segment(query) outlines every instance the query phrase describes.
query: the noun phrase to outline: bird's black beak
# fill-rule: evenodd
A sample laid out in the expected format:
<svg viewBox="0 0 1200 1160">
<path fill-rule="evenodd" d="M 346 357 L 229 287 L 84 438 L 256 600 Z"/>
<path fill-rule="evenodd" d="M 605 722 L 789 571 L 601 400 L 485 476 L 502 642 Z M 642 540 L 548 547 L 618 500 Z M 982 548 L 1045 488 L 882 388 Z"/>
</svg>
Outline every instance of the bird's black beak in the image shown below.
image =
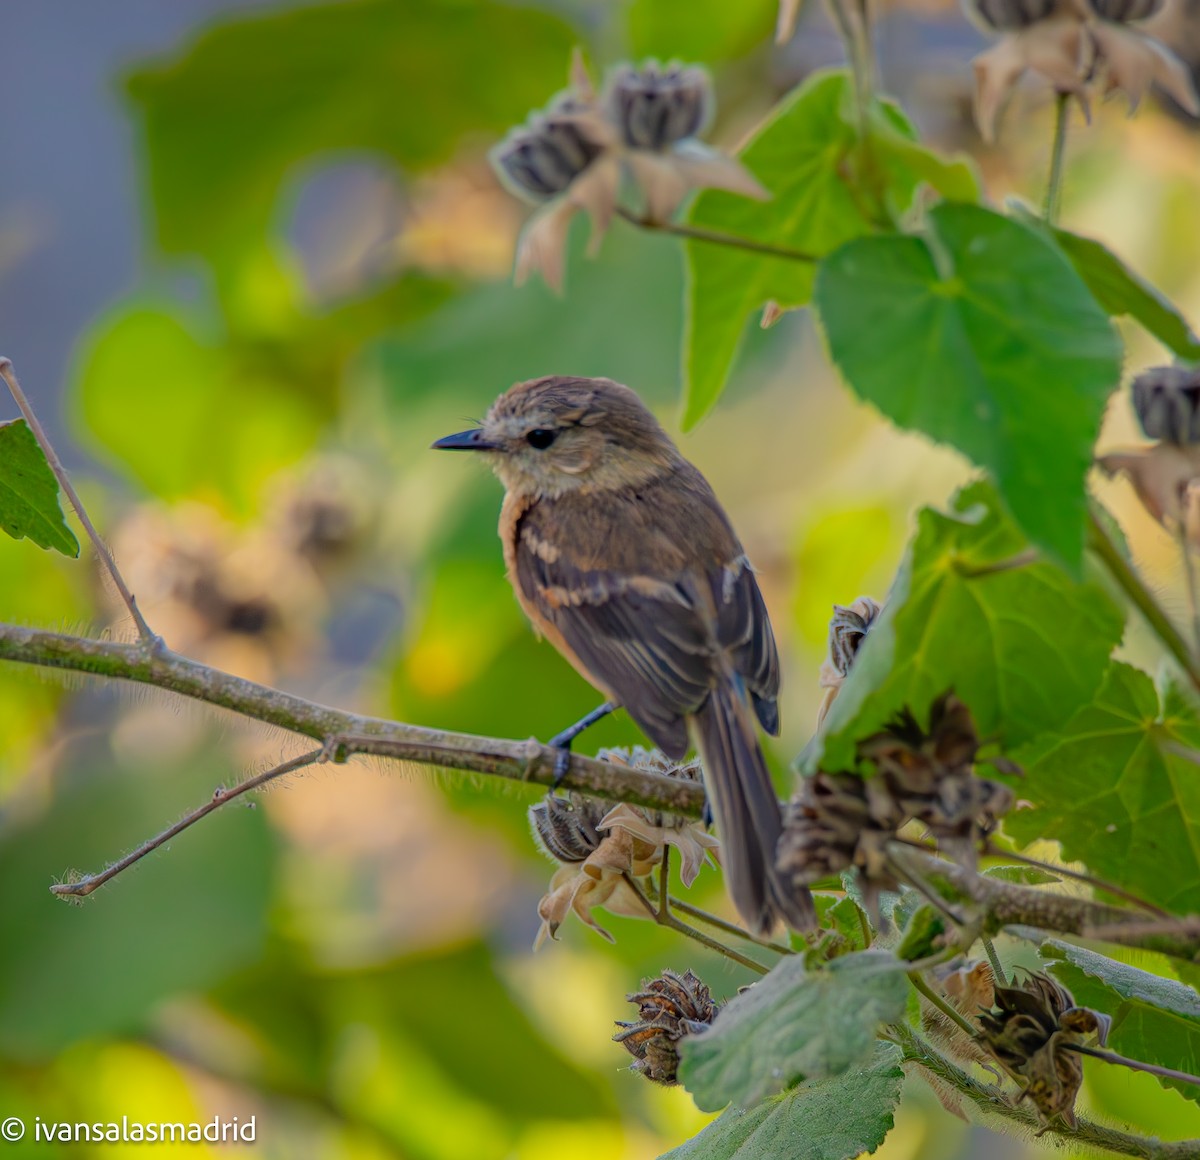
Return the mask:
<svg viewBox="0 0 1200 1160">
<path fill-rule="evenodd" d="M 498 445 L 488 441 L 484 437 L 481 429 L 471 429 L 458 433 L 449 435 L 438 440 L 431 445 L 431 449 L 483 451 L 496 450 Z"/>
</svg>

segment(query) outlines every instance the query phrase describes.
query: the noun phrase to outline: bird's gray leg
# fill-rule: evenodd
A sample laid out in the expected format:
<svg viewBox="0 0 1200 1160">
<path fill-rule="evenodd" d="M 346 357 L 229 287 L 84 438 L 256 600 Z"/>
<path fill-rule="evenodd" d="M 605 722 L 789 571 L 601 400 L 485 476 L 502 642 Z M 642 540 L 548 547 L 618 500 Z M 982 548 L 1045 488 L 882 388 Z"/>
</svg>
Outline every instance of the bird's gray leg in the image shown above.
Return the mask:
<svg viewBox="0 0 1200 1160">
<path fill-rule="evenodd" d="M 555 762 L 553 789 L 557 790 L 568 772 L 571 746 L 576 738 L 588 728 L 613 712 L 619 707 L 615 702 L 607 701 L 573 724 L 550 739 L 547 745 L 558 750 Z"/>
</svg>

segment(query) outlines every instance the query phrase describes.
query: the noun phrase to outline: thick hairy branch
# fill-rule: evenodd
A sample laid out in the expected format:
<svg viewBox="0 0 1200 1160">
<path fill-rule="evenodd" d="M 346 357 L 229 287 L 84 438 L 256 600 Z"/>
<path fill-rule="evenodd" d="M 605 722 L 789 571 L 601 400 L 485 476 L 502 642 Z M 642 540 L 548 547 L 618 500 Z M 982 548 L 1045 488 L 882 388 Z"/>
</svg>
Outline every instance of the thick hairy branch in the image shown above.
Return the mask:
<svg viewBox="0 0 1200 1160">
<path fill-rule="evenodd" d="M 319 741 L 337 762 L 353 754 L 367 754 L 509 778 L 549 786 L 554 783 L 557 751 L 536 741 L 503 740 L 438 730 L 342 711 L 219 671 L 160 647 L 90 639 L 0 623 L 0 659 L 138 682 L 168 690 Z M 690 817 L 702 815 L 704 792 L 698 784 L 572 754 L 562 786 L 605 799 L 625 801 Z"/>
<path fill-rule="evenodd" d="M 1004 1118 L 1035 1130 L 1041 1127 L 1033 1109 L 1027 1105 L 1013 1102 L 1010 1094 L 999 1088 L 979 1081 L 937 1051 L 907 1025 L 896 1025 L 889 1029 L 889 1035 L 902 1047 L 905 1062 L 917 1064 L 935 1078 L 963 1095 L 983 1113 Z M 1051 1129 L 1055 1135 L 1079 1145 L 1101 1148 L 1118 1154 L 1154 1160 L 1193 1160 L 1200 1152 L 1200 1140 L 1169 1142 L 1129 1134 L 1080 1119 L 1074 1128 L 1064 1125 Z"/>
</svg>

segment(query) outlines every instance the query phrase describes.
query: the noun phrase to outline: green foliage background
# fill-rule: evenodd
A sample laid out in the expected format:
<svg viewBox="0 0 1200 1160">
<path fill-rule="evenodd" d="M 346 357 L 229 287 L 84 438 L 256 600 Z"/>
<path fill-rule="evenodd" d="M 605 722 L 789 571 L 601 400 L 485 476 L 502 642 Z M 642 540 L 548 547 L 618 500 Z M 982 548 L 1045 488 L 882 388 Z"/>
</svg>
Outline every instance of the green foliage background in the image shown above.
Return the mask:
<svg viewBox="0 0 1200 1160">
<path fill-rule="evenodd" d="M 324 464 L 350 477 L 359 531 L 346 557 L 314 578 L 263 567 L 238 592 L 272 608 L 268 629 L 194 624 L 149 590 L 144 609 L 159 631 L 215 663 L 346 706 L 487 735 L 546 737 L 594 705 L 595 694 L 525 628 L 505 583 L 493 531 L 499 488 L 473 465 L 425 453 L 515 379 L 552 372 L 608 375 L 636 386 L 677 433 L 715 408 L 681 443 L 722 494 L 759 570 L 785 654 L 785 734 L 773 752 L 781 772 L 810 737 L 829 605 L 885 592 L 912 529 L 923 553 L 906 573 L 910 602 L 873 641 L 879 716 L 946 683 L 937 667 L 893 667 L 882 650 L 960 666 L 960 692 L 982 673 L 992 619 L 982 606 L 971 644 L 923 639 L 922 601 L 967 599 L 947 559 L 991 563 L 1025 542 L 1005 516 L 909 518 L 923 501 L 942 507 L 973 470 L 952 452 L 888 428 L 838 386 L 802 314 L 762 335 L 750 314 L 767 296 L 796 307 L 818 296 L 834 361 L 850 375 L 864 328 L 895 343 L 895 360 L 863 394 L 898 424 L 918 425 L 896 387 L 916 361 L 933 378 L 952 370 L 910 348 L 870 301 L 839 301 L 836 267 L 813 288 L 811 271 L 617 228 L 593 263 L 576 235 L 566 298 L 507 282 L 518 211 L 481 166 L 485 148 L 563 83 L 569 48 L 582 38 L 600 63 L 654 52 L 711 65 L 722 102 L 715 138 L 732 145 L 800 78 L 770 63 L 774 5 L 757 0 L 653 0 L 550 8 L 473 0 L 361 0 L 278 8 L 197 30 L 178 51 L 123 78 L 156 268 L 77 339 L 65 419 L 104 471 L 76 473 L 141 592 L 170 554 L 147 528 L 168 526 L 218 563 L 244 545 L 273 546 L 281 495 Z M 70 1120 L 259 1117 L 257 1156 L 643 1158 L 671 1148 L 707 1122 L 683 1090 L 659 1091 L 630 1074 L 609 1036 L 626 991 L 664 966 L 695 968 L 722 997 L 750 979 L 648 924 L 612 918 L 615 949 L 573 924 L 534 957 L 535 905 L 552 868 L 532 850 L 523 813 L 534 793 L 357 763 L 296 778 L 251 809 L 223 810 L 79 909 L 52 900 L 45 887 L 72 868 L 98 869 L 248 767 L 277 760 L 282 741 L 144 693 L 61 685 L 9 667 L 0 680 L 0 1114 Z M 1080 561 L 1079 529 L 1044 524 L 1009 498 L 1014 516 L 1077 575 L 1043 563 L 1002 580 L 1090 641 L 1096 654 L 1064 656 L 1053 640 L 1029 640 L 1043 687 L 1014 691 L 1024 721 L 1061 710 L 1065 737 L 1027 760 L 1045 795 L 1017 828 L 1070 841 L 1071 771 L 1087 760 L 1091 712 L 1155 719 L 1157 693 L 1123 666 L 1108 670 L 1101 707 L 1086 708 L 1120 628 Z M 1110 107 L 1083 141 L 1067 212 L 1200 316 L 1200 280 L 1170 254 L 1200 246 L 1196 223 L 1154 208 L 1199 193 L 1200 172 L 1120 163 L 1131 130 Z M 792 172 L 797 194 L 766 208 L 716 193 L 697 200 L 694 222 L 824 251 L 867 232 L 860 207 L 839 201 L 831 167 L 843 137 L 838 76 L 823 76 L 785 104 L 773 123 L 812 147 L 813 167 Z M 1033 230 L 996 219 L 1001 245 L 1025 258 L 1045 300 L 1010 304 L 1042 320 L 1048 356 L 1073 336 L 1090 360 L 1070 387 L 1084 416 L 1074 468 L 1044 486 L 1079 489 L 1117 355 L 1105 318 L 1054 315 L 1072 271 Z M 0 536 L 0 619 L 99 628 L 112 611 L 82 566 Z M 326 269 L 298 249 L 288 227 L 304 184 L 325 167 L 371 156 L 392 166 L 395 187 L 372 191 L 397 213 L 372 217 L 373 200 L 325 205 Z M 921 180 L 968 202 L 977 195 L 971 168 L 923 156 L 898 110 L 880 103 L 871 125 L 899 213 Z M 1200 1136 L 1200 1112 L 1144 1076 L 1107 1076 L 1089 1096 L 1148 1132 Z M 968 1131 L 917 1090 L 882 1152 L 885 1159 L 971 1155 Z M 1000 190 L 1037 191 L 1047 134 L 1036 108 L 982 172 Z M 918 241 L 866 238 L 842 252 L 903 277 L 919 299 L 932 266 Z M 972 350 L 996 338 L 971 305 L 987 273 L 962 255 L 962 300 L 930 299 Z M 1137 552 L 1173 600 L 1172 545 L 1111 488 Z M 1141 742 L 1148 725 L 1126 721 L 1130 774 L 1158 793 L 1180 759 Z M 787 1132 L 787 1098 L 715 1132 Z M 1022 423 L 1044 405 L 1014 367 L 1009 392 Z M 588 735 L 597 745 L 640 740 L 619 716 Z M 1172 888 L 1194 901 L 1200 870 L 1189 859 L 1171 869 Z M 856 1082 L 891 1089 L 899 1079 L 886 1052 Z M 780 138 L 759 136 L 744 156 L 752 169 L 769 169 Z M 200 273 L 199 295 L 172 293 L 162 267 Z M 955 254 L 955 217 L 986 212 L 957 206 L 938 219 L 943 243 Z M 1153 115 L 1137 126 L 1144 140 L 1173 142 L 1171 125 Z M 704 873 L 697 900 L 725 913 L 716 874 Z M 37 1156 L 114 1155 L 119 1149 L 39 1147 Z M 1162 866 L 1137 866 L 1132 888 L 1152 894 Z M 1130 329 L 1130 361 L 1144 362 L 1156 348 Z M 1114 411 L 1107 433 L 1128 438 L 1130 420 Z M 996 387 L 982 370 L 975 385 L 984 406 Z M 1194 709 L 1175 732 L 1193 742 Z"/>
</svg>

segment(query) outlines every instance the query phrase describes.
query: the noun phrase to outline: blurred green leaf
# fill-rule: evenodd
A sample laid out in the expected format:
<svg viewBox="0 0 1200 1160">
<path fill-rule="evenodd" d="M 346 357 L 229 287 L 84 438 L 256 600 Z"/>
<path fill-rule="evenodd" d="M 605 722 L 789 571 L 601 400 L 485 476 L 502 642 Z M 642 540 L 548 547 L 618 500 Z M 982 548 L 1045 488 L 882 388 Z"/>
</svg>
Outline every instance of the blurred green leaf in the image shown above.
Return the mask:
<svg viewBox="0 0 1200 1160">
<path fill-rule="evenodd" d="M 708 63 L 736 58 L 766 45 L 773 34 L 777 9 L 777 0 L 738 0 L 737 4 L 725 0 L 633 0 L 628 9 L 629 50 L 634 58 L 655 57 L 664 62 L 674 59 Z"/>
<path fill-rule="evenodd" d="M 1018 793 L 1033 807 L 1012 812 L 1004 821 L 1005 832 L 1022 843 L 1045 839 L 1060 841 L 1065 859 L 1084 861 L 1094 872 L 1173 912 L 1184 914 L 1200 910 L 1200 726 L 1193 701 L 1173 686 L 1168 687 L 1161 702 L 1149 675 L 1126 664 L 1113 663 L 1094 699 L 1060 722 L 1055 730 L 1015 756 L 1026 769 Z"/>
<path fill-rule="evenodd" d="M 897 1047 L 880 1043 L 869 1067 L 814 1081 L 806 1082 L 747 1111 L 733 1106 L 691 1140 L 665 1154 L 660 1160 L 777 1160 L 785 1155 L 790 1160 L 844 1160 L 874 1152 L 890 1131 L 903 1079 Z"/>
<path fill-rule="evenodd" d="M 200 253 L 219 266 L 245 247 L 256 247 L 268 230 L 282 183 L 300 163 L 319 153 L 378 150 L 411 171 L 451 159 L 467 134 L 498 135 L 563 86 L 573 34 L 561 20 L 533 9 L 480 2 L 445 3 L 438 0 L 360 0 L 356 3 L 325 3 L 239 18 L 210 28 L 175 60 L 135 72 L 127 87 L 142 122 L 147 174 L 161 248 L 169 253 Z"/>
<path fill-rule="evenodd" d="M 59 502 L 58 483 L 36 439 L 24 419 L 0 423 L 0 528 L 15 539 L 28 538 L 44 549 L 52 548 L 68 556 L 77 557 L 79 553 L 78 541 L 65 521 Z"/>
<path fill-rule="evenodd" d="M 74 783 L 45 813 L 22 825 L 13 817 L 0 837 L 0 988 L 0 1052 L 25 1060 L 45 1059 L 75 1039 L 143 1029 L 155 1005 L 168 997 L 209 985 L 253 961 L 261 954 L 271 888 L 273 844 L 261 812 L 232 807 L 214 815 L 77 907 L 50 896 L 47 887 L 73 865 L 94 869 L 149 837 L 177 816 L 182 803 L 202 802 L 229 773 L 224 765 L 205 769 L 122 772 L 101 766 L 87 782 Z"/>
<path fill-rule="evenodd" d="M 808 970 L 801 956 L 786 958 L 754 986 L 730 1000 L 709 1029 L 681 1040 L 680 1080 L 703 1110 L 714 1111 L 730 1103 L 746 1108 L 802 1079 L 815 1080 L 840 1076 L 871 1056 L 879 1026 L 903 1016 L 908 988 L 904 965 L 888 952 L 863 951 L 834 959 L 819 970 Z"/>
<path fill-rule="evenodd" d="M 803 759 L 808 768 L 854 769 L 856 743 L 877 731 L 905 705 L 922 718 L 935 698 L 950 688 L 969 706 L 980 736 L 997 743 L 1005 754 L 1046 730 L 1059 730 L 1065 717 L 1090 700 L 1103 679 L 1109 655 L 1124 631 L 1122 614 L 1099 581 L 1077 582 L 1049 560 L 1024 558 L 1029 544 L 1005 512 L 992 485 L 981 480 L 958 493 L 948 513 L 926 508 L 918 515 L 918 529 L 883 611 L 866 638 L 818 736 Z"/>
<path fill-rule="evenodd" d="M 823 257 L 850 239 L 877 228 L 870 205 L 873 182 L 889 207 L 906 209 L 919 182 L 928 182 L 949 196 L 975 197 L 974 175 L 964 163 L 944 161 L 916 144 L 914 131 L 896 105 L 877 101 L 870 112 L 870 177 L 858 149 L 858 130 L 851 110 L 852 84 L 841 71 L 816 73 L 776 108 L 739 155 L 773 196 L 765 203 L 721 191 L 706 191 L 698 197 L 689 216 L 689 224 Z M 811 296 L 817 264 L 768 256 L 694 240 L 686 245 L 689 273 L 684 351 L 685 428 L 693 426 L 714 404 L 724 388 L 750 314 L 771 299 L 787 309 L 805 304 Z"/>
<path fill-rule="evenodd" d="M 1040 945 L 1041 956 L 1050 963 L 1048 970 L 1067 986 L 1077 1002 L 1114 1018 L 1108 1042 L 1109 1049 L 1133 1059 L 1195 1074 L 1200 1073 L 1200 997 L 1193 988 L 1103 956 L 1085 948 L 1050 939 Z M 1174 1088 L 1193 1100 L 1200 1100 L 1200 1087 L 1158 1077 L 1163 1086 Z"/>
<path fill-rule="evenodd" d="M 852 241 L 820 265 L 815 294 L 831 356 L 853 391 L 899 425 L 953 446 L 994 475 L 1007 504 L 1032 541 L 1077 571 L 1083 557 L 1086 476 L 1106 401 L 1121 379 L 1121 344 L 1109 320 L 1061 252 L 1035 231 L 978 206 L 943 204 L 930 211 L 926 237 L 887 236 Z"/>
</svg>

